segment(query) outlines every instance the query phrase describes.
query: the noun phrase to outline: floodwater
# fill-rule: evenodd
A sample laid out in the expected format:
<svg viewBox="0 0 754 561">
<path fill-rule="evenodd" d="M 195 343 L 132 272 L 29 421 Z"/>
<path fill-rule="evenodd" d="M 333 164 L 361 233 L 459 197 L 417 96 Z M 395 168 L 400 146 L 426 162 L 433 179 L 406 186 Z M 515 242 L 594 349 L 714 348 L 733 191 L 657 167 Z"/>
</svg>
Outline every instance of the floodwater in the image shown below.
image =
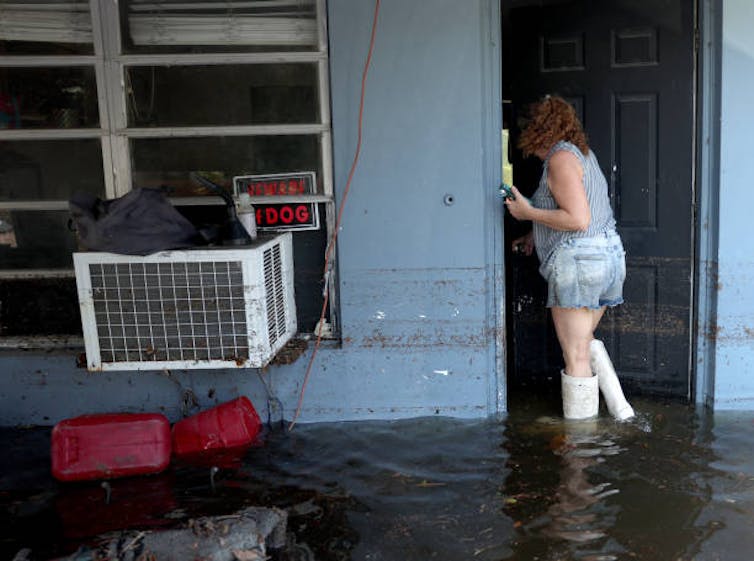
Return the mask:
<svg viewBox="0 0 754 561">
<path fill-rule="evenodd" d="M 290 549 L 276 558 L 285 560 L 442 561 L 569 561 L 733 561 L 754 559 L 754 413 L 708 413 L 680 404 L 634 399 L 638 417 L 630 423 L 617 424 L 604 412 L 596 422 L 566 423 L 554 416 L 558 407 L 552 400 L 514 397 L 511 414 L 501 420 L 467 421 L 436 417 L 402 421 L 298 425 L 289 433 L 279 425 L 270 428 L 263 445 L 249 450 L 240 464 L 222 465 L 213 477 L 208 466 L 174 466 L 164 474 L 111 481 L 109 504 L 99 482 L 63 485 L 49 476 L 49 429 L 17 429 L 0 431 L 4 451 L 0 460 L 0 559 L 11 559 L 22 547 L 31 547 L 34 559 L 49 559 L 69 554 L 98 534 L 124 527 L 147 528 L 176 525 L 198 515 L 227 514 L 249 504 L 287 508 Z"/>
</svg>

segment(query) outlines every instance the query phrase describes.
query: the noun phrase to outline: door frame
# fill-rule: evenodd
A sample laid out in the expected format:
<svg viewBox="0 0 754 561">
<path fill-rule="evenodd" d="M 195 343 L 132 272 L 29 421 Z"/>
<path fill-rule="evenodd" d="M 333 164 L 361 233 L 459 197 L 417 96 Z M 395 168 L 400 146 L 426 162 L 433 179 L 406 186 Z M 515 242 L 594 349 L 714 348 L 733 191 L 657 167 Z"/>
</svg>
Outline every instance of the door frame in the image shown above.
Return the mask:
<svg viewBox="0 0 754 561">
<path fill-rule="evenodd" d="M 694 213 L 691 226 L 692 246 L 691 269 L 692 273 L 688 401 L 713 408 L 714 393 L 716 313 L 717 301 L 717 269 L 719 214 L 720 95 L 722 20 L 722 0 L 694 0 L 693 5 L 695 16 L 694 69 L 692 92 L 694 108 L 692 162 L 692 202 Z M 508 347 L 505 280 L 507 272 L 502 258 L 505 242 L 501 219 L 492 229 L 487 243 L 500 252 L 489 261 L 493 272 L 494 295 L 500 295 L 500 300 L 492 297 L 495 330 L 496 372 L 493 392 L 495 397 L 490 399 L 498 413 L 507 412 L 507 351 Z M 491 58 L 497 61 L 497 69 L 491 68 L 492 83 L 506 75 L 502 60 L 501 39 L 486 46 Z M 490 0 L 490 22 L 497 22 L 497 36 L 502 39 L 502 3 L 507 0 Z M 499 108 L 503 99 L 499 96 L 492 101 Z M 499 155 L 499 138 L 493 141 Z M 494 92 L 496 87 L 487 88 L 488 93 Z"/>
<path fill-rule="evenodd" d="M 482 106 L 484 113 L 482 117 L 482 185 L 480 186 L 484 209 L 483 218 L 485 224 L 486 284 L 485 306 L 488 331 L 488 346 L 487 361 L 490 371 L 487 381 L 487 415 L 507 413 L 508 393 L 506 377 L 507 372 L 506 305 L 504 250 L 505 241 L 503 223 L 505 206 L 500 203 L 497 187 L 502 183 L 502 163 L 501 158 L 502 142 L 501 133 L 503 121 L 502 114 L 502 54 L 501 41 L 502 37 L 501 2 L 506 0 L 480 0 L 481 13 L 480 30 L 480 51 L 482 55 Z"/>
<path fill-rule="evenodd" d="M 694 222 L 695 232 L 695 242 L 693 290 L 692 345 L 691 399 L 697 405 L 704 405 L 712 409 L 714 402 L 715 352 L 714 335 L 717 331 L 717 268 L 719 220 L 720 110 L 722 53 L 722 0 L 695 0 L 695 8 L 697 19 L 696 77 L 695 194 L 696 217 Z"/>
</svg>

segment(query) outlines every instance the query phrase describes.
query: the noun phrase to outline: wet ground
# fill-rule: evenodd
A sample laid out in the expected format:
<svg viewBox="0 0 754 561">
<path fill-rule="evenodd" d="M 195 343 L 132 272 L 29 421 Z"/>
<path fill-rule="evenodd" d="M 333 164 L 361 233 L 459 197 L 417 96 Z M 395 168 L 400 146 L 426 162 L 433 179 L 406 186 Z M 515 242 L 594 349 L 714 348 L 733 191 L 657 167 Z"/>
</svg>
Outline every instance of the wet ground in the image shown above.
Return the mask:
<svg viewBox="0 0 754 561">
<path fill-rule="evenodd" d="M 633 399 L 639 418 L 624 424 L 614 423 L 605 413 L 594 423 L 565 423 L 554 416 L 556 403 L 517 398 L 511 414 L 503 420 L 470 421 L 434 417 L 407 421 L 297 425 L 291 433 L 272 426 L 263 446 L 249 450 L 239 465 L 225 465 L 211 478 L 209 466 L 174 466 L 161 475 L 111 481 L 109 505 L 100 482 L 63 485 L 49 476 L 49 429 L 0 430 L 0 560 L 11 559 L 22 546 L 31 548 L 37 560 L 69 554 L 98 534 L 127 526 L 141 528 L 176 525 L 194 516 L 229 513 L 249 504 L 281 506 L 289 511 L 290 552 L 278 558 L 289 560 L 429 561 L 434 560 L 598 561 L 629 560 L 654 561 L 748 561 L 754 557 L 754 413 L 707 413 L 679 404 Z"/>
</svg>

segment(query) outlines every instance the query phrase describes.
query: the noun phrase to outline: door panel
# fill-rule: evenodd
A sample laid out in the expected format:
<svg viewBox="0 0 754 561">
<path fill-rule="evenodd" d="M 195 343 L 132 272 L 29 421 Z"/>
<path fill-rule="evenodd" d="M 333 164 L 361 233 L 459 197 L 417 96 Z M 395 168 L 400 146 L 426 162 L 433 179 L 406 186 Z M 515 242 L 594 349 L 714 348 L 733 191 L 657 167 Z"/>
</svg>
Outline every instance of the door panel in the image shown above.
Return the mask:
<svg viewBox="0 0 754 561">
<path fill-rule="evenodd" d="M 639 95 L 615 95 L 613 100 L 612 131 L 611 135 L 614 140 L 614 162 L 630 162 L 630 165 L 622 166 L 614 173 L 612 184 L 614 192 L 620 193 L 620 198 L 613 197 L 615 204 L 615 216 L 622 228 L 656 228 L 657 176 L 657 98 L 655 94 L 643 94 Z M 645 150 L 637 151 L 635 146 L 644 146 Z M 621 189 L 624 184 L 627 188 Z"/>
<path fill-rule="evenodd" d="M 632 389 L 686 398 L 689 394 L 692 256 L 694 36 L 694 0 L 577 0 L 525 2 L 512 0 L 503 3 L 504 69 L 504 96 L 512 102 L 514 115 L 520 115 L 525 105 L 547 93 L 560 94 L 575 106 L 608 182 L 618 227 L 627 251 L 628 275 L 624 292 L 626 303 L 606 314 L 598 334 L 607 344 L 617 369 Z M 511 255 L 507 249 L 510 383 L 515 384 L 553 379 L 563 363 L 549 316 L 543 310 L 547 289 L 538 275 L 536 259 Z M 514 182 L 528 196 L 536 189 L 541 169 L 539 162 L 523 161 L 519 152 L 513 152 Z M 521 232 L 522 226 L 506 221 L 508 240 Z M 511 133 L 514 144 L 518 133 L 514 116 Z"/>
</svg>

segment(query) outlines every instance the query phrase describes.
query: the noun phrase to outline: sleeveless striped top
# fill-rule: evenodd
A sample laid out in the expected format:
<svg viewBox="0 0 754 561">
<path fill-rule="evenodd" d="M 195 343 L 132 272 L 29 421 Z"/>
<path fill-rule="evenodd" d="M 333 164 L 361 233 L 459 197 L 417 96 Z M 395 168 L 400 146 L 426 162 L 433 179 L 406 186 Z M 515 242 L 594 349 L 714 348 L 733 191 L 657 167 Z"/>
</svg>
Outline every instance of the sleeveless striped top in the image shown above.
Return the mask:
<svg viewBox="0 0 754 561">
<path fill-rule="evenodd" d="M 544 161 L 543 170 L 538 188 L 531 199 L 532 205 L 538 208 L 551 210 L 559 208 L 549 188 L 548 181 L 548 164 L 552 155 L 561 150 L 569 151 L 578 157 L 583 169 L 583 181 L 590 210 L 591 218 L 588 228 L 584 231 L 562 231 L 553 229 L 536 222 L 533 223 L 533 229 L 535 246 L 541 265 L 544 265 L 558 246 L 569 239 L 586 237 L 590 237 L 615 230 L 616 224 L 610 204 L 607 182 L 600 168 L 596 157 L 591 149 L 586 157 L 572 142 L 559 141 L 549 151 Z"/>
</svg>

